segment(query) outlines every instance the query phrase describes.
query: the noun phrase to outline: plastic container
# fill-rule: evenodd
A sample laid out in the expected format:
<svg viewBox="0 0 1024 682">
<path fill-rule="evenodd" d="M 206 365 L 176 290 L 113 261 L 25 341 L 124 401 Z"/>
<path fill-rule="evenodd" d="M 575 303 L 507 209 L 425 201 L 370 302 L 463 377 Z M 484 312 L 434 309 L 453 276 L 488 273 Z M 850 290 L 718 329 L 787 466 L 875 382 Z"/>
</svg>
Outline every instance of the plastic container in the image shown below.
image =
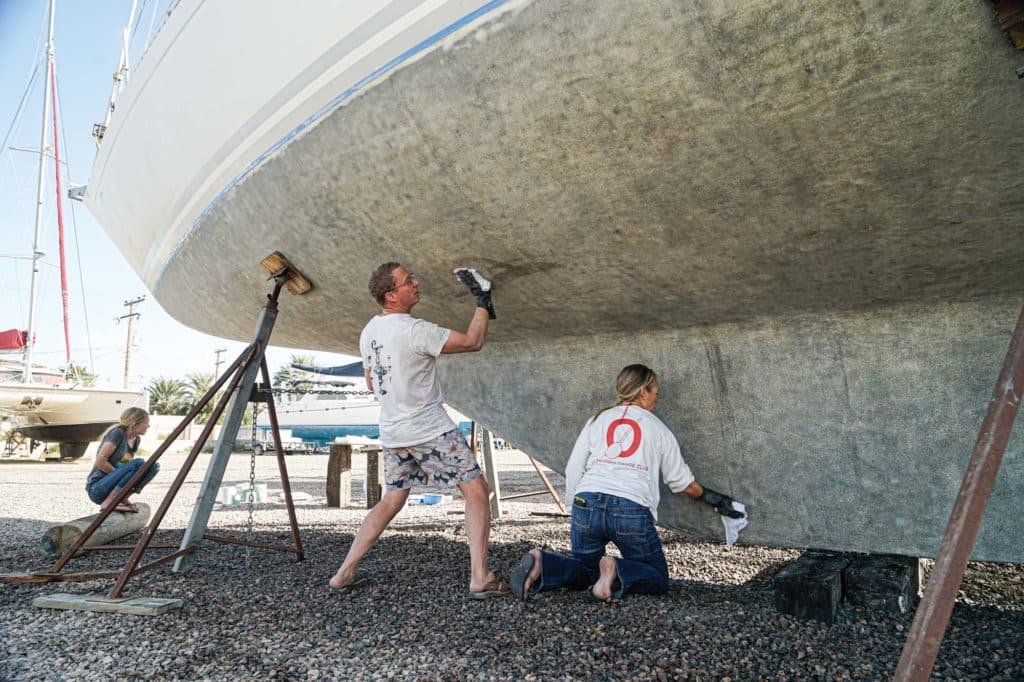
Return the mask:
<svg viewBox="0 0 1024 682">
<path fill-rule="evenodd" d="M 430 505 L 441 504 L 444 500 L 444 495 L 438 494 L 423 494 L 421 497 L 422 504 Z"/>
<path fill-rule="evenodd" d="M 227 485 L 221 487 L 219 492 L 218 499 L 223 505 L 232 505 L 237 492 L 237 486 Z"/>
</svg>

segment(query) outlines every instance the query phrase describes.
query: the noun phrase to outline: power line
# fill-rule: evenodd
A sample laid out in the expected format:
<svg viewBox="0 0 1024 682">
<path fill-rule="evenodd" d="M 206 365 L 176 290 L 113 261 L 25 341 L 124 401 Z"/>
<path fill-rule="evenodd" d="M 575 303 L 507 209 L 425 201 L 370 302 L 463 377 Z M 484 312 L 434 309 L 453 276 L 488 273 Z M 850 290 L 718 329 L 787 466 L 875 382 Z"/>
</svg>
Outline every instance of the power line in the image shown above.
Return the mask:
<svg viewBox="0 0 1024 682">
<path fill-rule="evenodd" d="M 127 341 L 126 342 L 125 353 L 124 376 L 123 387 L 127 390 L 128 384 L 129 372 L 130 364 L 131 348 L 133 341 L 133 327 L 135 318 L 140 317 L 140 313 L 134 312 L 134 306 L 146 300 L 144 295 L 130 301 L 126 301 L 122 304 L 129 308 L 129 312 L 115 319 L 119 321 L 122 319 L 128 319 Z"/>
</svg>

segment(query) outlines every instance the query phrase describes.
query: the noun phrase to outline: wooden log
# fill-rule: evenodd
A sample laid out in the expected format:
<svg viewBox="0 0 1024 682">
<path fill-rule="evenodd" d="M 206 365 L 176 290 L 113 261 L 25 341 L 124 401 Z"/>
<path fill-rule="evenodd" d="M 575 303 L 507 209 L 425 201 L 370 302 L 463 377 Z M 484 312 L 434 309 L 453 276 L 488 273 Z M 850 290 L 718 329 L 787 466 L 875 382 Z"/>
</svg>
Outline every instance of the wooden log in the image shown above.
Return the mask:
<svg viewBox="0 0 1024 682">
<path fill-rule="evenodd" d="M 352 451 L 352 446 L 348 444 L 333 443 L 330 447 L 330 453 L 328 463 L 326 489 L 327 507 L 347 507 L 351 502 L 351 485 L 352 475 L 351 471 Z"/>
<path fill-rule="evenodd" d="M 83 547 L 91 547 L 103 545 L 140 530 L 146 526 L 150 517 L 150 506 L 144 503 L 135 503 L 139 510 L 137 513 L 116 511 L 110 514 L 85 543 Z M 43 550 L 51 560 L 57 560 L 64 554 L 96 517 L 97 513 L 51 527 L 45 532 L 40 541 Z"/>
</svg>

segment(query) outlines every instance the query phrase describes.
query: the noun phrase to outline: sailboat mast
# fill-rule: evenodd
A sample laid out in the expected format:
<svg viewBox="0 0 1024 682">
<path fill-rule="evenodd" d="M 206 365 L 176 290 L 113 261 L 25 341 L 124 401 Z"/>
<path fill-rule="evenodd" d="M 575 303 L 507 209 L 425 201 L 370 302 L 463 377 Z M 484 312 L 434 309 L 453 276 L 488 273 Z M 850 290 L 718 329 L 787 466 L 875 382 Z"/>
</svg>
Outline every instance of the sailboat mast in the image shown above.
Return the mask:
<svg viewBox="0 0 1024 682">
<path fill-rule="evenodd" d="M 53 134 L 53 153 L 55 177 L 55 188 L 58 234 L 60 279 L 61 287 L 62 314 L 64 330 L 66 368 L 70 367 L 71 355 L 69 324 L 69 300 L 67 280 L 67 272 L 65 252 L 65 238 L 62 207 L 63 207 L 59 145 L 58 108 L 55 69 L 55 58 L 51 52 L 49 75 L 51 91 Z"/>
<path fill-rule="evenodd" d="M 39 261 L 44 254 L 39 250 L 42 232 L 45 185 L 45 162 L 47 150 L 48 125 L 50 113 L 49 108 L 51 83 L 49 78 L 44 78 L 44 102 L 39 154 L 38 183 L 34 238 L 32 256 L 32 269 L 29 308 L 28 330 L 25 348 L 23 382 L 32 383 L 32 359 L 34 344 L 35 307 L 38 290 L 39 268 Z M 54 57 L 54 45 L 53 41 L 54 29 L 55 0 L 49 0 L 49 21 L 48 38 L 46 46 L 47 62 L 47 73 L 51 67 Z"/>
</svg>

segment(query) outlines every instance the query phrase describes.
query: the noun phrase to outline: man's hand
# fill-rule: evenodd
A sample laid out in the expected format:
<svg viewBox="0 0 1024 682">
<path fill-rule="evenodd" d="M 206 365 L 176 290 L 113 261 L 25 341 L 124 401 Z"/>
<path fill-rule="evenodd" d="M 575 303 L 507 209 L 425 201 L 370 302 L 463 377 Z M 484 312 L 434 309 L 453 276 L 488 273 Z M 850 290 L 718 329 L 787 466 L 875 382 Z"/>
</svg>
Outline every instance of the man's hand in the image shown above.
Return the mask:
<svg viewBox="0 0 1024 682">
<path fill-rule="evenodd" d="M 496 319 L 496 317 L 491 300 L 491 282 L 485 278 L 473 268 L 458 267 L 454 271 L 457 277 L 469 290 L 476 298 L 476 306 L 487 310 L 490 319 Z"/>
<path fill-rule="evenodd" d="M 742 518 L 746 515 L 732 507 L 734 500 L 728 496 L 717 492 L 707 487 L 703 487 L 703 494 L 697 499 L 713 507 L 717 513 L 730 518 Z"/>
</svg>

